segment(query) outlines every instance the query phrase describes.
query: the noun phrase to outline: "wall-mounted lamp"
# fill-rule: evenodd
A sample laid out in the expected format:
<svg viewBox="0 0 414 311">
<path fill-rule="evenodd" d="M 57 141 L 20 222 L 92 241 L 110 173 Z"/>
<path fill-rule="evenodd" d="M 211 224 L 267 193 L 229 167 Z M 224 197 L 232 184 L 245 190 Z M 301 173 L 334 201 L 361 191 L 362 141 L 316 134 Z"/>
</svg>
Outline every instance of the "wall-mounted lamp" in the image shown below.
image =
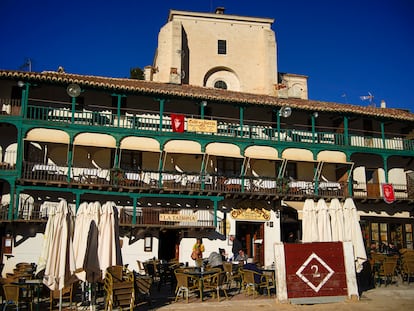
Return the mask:
<svg viewBox="0 0 414 311">
<path fill-rule="evenodd" d="M 276 214 L 276 218 L 279 219 L 280 217 L 280 210 L 276 210 L 275 212 Z"/>
<path fill-rule="evenodd" d="M 313 112 L 313 114 L 312 114 L 314 118 L 318 118 L 319 115 L 318 112 Z"/>
<path fill-rule="evenodd" d="M 68 95 L 73 98 L 75 98 L 79 96 L 81 92 L 81 89 L 79 85 L 75 84 L 69 84 L 66 90 Z"/>
<path fill-rule="evenodd" d="M 24 88 L 25 84 L 23 81 L 18 81 L 17 83 L 18 87 L 22 88 L 23 86 Z"/>
<path fill-rule="evenodd" d="M 201 104 L 204 108 L 205 107 L 207 106 L 207 101 L 202 101 Z"/>
<path fill-rule="evenodd" d="M 282 107 L 279 112 L 279 115 L 285 118 L 289 117 L 291 115 L 292 111 L 291 107 L 287 107 L 289 106 L 285 107 Z"/>
</svg>

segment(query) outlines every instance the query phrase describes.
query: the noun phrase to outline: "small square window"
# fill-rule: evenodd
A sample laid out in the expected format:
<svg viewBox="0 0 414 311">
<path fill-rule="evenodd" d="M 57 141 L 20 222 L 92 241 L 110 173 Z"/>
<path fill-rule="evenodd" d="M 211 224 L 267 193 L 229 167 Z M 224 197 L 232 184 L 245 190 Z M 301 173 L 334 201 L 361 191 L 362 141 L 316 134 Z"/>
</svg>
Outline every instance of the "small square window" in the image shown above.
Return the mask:
<svg viewBox="0 0 414 311">
<path fill-rule="evenodd" d="M 226 40 L 218 40 L 218 54 L 225 54 L 227 53 L 226 44 Z"/>
</svg>

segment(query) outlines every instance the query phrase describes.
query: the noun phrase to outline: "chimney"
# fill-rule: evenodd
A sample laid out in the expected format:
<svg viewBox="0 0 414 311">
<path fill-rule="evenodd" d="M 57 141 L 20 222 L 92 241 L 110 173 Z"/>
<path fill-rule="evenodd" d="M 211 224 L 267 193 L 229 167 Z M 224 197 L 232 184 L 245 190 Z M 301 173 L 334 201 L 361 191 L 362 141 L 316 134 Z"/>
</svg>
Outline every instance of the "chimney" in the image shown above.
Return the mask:
<svg viewBox="0 0 414 311">
<path fill-rule="evenodd" d="M 215 14 L 224 14 L 225 8 L 223 7 L 217 7 L 215 10 Z"/>
<path fill-rule="evenodd" d="M 386 108 L 386 104 L 385 100 L 381 100 L 380 105 L 381 108 Z"/>
</svg>

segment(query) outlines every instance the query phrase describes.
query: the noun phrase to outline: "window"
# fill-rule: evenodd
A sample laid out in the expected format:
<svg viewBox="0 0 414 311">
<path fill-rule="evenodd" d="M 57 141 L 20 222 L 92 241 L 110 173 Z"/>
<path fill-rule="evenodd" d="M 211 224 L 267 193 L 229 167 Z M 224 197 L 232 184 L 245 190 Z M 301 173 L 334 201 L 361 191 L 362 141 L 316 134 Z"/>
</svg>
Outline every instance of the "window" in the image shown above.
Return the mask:
<svg viewBox="0 0 414 311">
<path fill-rule="evenodd" d="M 222 174 L 226 176 L 240 176 L 241 169 L 242 165 L 242 160 L 240 159 L 231 158 L 227 157 L 217 157 L 217 167 L 219 174 Z"/>
<path fill-rule="evenodd" d="M 289 178 L 297 179 L 297 167 L 296 163 L 290 162 L 288 162 L 286 166 L 285 175 L 288 179 Z"/>
<path fill-rule="evenodd" d="M 227 85 L 224 81 L 220 80 L 218 82 L 217 80 L 214 84 L 214 88 L 225 89 L 227 89 Z"/>
<path fill-rule="evenodd" d="M 227 54 L 226 44 L 226 40 L 218 40 L 218 54 L 222 54 L 223 55 Z"/>
<path fill-rule="evenodd" d="M 121 168 L 125 170 L 138 171 L 142 166 L 142 152 L 138 151 L 124 150 L 122 150 L 120 165 Z"/>
<path fill-rule="evenodd" d="M 413 225 L 411 224 L 405 224 L 405 233 L 406 247 L 410 249 L 413 249 Z"/>
</svg>

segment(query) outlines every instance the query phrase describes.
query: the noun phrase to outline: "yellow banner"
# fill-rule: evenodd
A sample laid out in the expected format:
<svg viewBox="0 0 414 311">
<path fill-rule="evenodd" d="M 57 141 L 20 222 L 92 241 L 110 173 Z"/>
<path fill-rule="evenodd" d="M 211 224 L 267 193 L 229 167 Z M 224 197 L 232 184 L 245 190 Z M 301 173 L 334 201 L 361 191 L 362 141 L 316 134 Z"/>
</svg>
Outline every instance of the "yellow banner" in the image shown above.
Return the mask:
<svg viewBox="0 0 414 311">
<path fill-rule="evenodd" d="M 217 133 L 217 121 L 215 120 L 194 119 L 193 119 L 189 118 L 188 120 L 187 118 L 187 131 L 192 132 L 202 132 L 213 133 Z"/>
<path fill-rule="evenodd" d="M 267 221 L 270 220 L 270 213 L 268 210 L 264 209 L 260 209 L 256 208 L 252 209 L 250 208 L 246 208 L 248 209 L 234 209 L 231 211 L 231 215 L 234 219 L 243 220 L 263 220 Z"/>
<path fill-rule="evenodd" d="M 198 220 L 198 218 L 196 214 L 191 215 L 179 214 L 160 214 L 159 217 L 159 221 L 163 221 L 182 222 L 182 221 L 189 222 L 197 222 Z"/>
</svg>

